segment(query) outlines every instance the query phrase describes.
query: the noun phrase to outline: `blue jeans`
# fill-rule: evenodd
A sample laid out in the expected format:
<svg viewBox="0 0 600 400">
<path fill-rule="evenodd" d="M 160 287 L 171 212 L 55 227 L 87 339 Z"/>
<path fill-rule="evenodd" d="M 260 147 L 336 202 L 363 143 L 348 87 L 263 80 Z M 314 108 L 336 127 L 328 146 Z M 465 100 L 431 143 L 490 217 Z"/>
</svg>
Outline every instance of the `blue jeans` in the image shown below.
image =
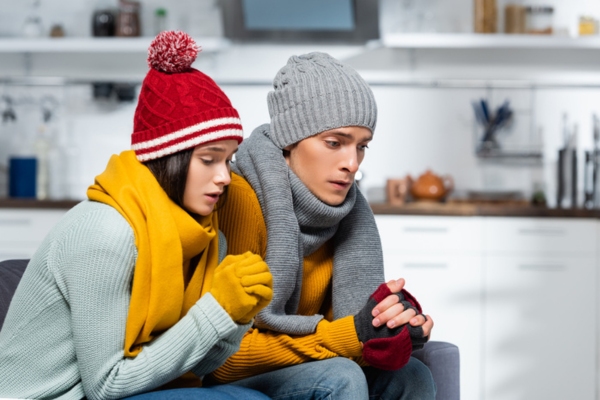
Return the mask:
<svg viewBox="0 0 600 400">
<path fill-rule="evenodd" d="M 415 358 L 411 358 L 408 364 L 398 371 L 383 371 L 370 367 L 362 368 L 353 361 L 340 357 L 325 360 L 310 362 L 273 371 L 235 382 L 233 384 L 257 390 L 276 400 L 363 400 L 370 399 L 393 400 L 435 400 L 435 385 L 430 371 L 425 365 Z"/>
<path fill-rule="evenodd" d="M 191 400 L 195 399 L 208 400 L 235 400 L 239 399 L 250 400 L 270 400 L 267 396 L 259 392 L 249 389 L 232 385 L 219 385 L 209 388 L 196 388 L 174 389 L 150 392 L 129 397 L 126 399 L 143 400 L 160 400 L 164 399 L 175 400 Z"/>
<path fill-rule="evenodd" d="M 370 367 L 363 368 L 364 373 L 369 387 L 369 399 L 394 400 L 406 400 L 410 399 L 417 400 L 434 400 L 436 395 L 436 389 L 431 372 L 428 367 L 416 358 L 411 357 L 407 365 L 397 371 L 385 371 Z"/>
</svg>

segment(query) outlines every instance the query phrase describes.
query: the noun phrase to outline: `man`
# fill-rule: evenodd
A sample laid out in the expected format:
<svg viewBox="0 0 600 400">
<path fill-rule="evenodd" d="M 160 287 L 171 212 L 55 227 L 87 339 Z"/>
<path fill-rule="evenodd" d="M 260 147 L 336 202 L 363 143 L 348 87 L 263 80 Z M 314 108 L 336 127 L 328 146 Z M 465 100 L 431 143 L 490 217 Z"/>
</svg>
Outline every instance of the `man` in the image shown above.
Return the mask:
<svg viewBox="0 0 600 400">
<path fill-rule="evenodd" d="M 370 207 L 353 182 L 375 129 L 377 113 L 376 103 L 369 85 L 351 68 L 322 52 L 292 57 L 276 76 L 268 100 L 271 123 L 258 127 L 239 149 L 227 199 L 219 209 L 220 226 L 227 237 L 229 252 L 235 255 L 248 251 L 262 255 L 273 274 L 273 300 L 257 317 L 253 328 L 244 337 L 239 351 L 211 376 L 214 381 L 229 382 L 256 389 L 278 399 L 313 398 L 364 399 L 368 398 L 411 399 L 434 399 L 435 389 L 430 370 L 410 355 L 413 348 L 420 348 L 427 340 L 433 325 L 432 319 L 422 314 L 418 303 L 404 288 L 404 279 L 384 283 L 383 260 L 380 239 Z"/>
</svg>

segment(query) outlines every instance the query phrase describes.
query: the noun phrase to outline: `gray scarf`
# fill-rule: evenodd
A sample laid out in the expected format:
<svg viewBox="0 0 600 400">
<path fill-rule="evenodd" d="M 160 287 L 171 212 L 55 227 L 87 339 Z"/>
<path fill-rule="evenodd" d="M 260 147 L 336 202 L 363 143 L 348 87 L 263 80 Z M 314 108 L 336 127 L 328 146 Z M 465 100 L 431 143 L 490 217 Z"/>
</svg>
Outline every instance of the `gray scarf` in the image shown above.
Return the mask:
<svg viewBox="0 0 600 400">
<path fill-rule="evenodd" d="M 289 334 L 302 335 L 314 332 L 323 315 L 304 316 L 296 315 L 300 299 L 304 257 L 310 255 L 327 241 L 333 238 L 334 251 L 332 297 L 334 319 L 356 314 L 365 304 L 370 294 L 384 281 L 382 249 L 378 232 L 372 212 L 366 200 L 354 184 L 343 203 L 338 206 L 329 206 L 315 197 L 289 168 L 281 150 L 269 139 L 269 123 L 259 127 L 240 145 L 233 168 L 234 172 L 244 177 L 254 189 L 260 203 L 267 229 L 267 240 L 266 261 L 272 273 L 274 293 L 271 303 L 256 316 L 255 326 Z"/>
</svg>

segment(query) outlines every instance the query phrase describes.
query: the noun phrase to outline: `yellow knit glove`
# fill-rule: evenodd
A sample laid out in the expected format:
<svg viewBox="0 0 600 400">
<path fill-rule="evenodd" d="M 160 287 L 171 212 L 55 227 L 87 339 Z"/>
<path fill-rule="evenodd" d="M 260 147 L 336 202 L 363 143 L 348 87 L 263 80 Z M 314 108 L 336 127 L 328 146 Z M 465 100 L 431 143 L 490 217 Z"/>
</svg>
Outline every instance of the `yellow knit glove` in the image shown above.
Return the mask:
<svg viewBox="0 0 600 400">
<path fill-rule="evenodd" d="M 249 252 L 239 255 L 228 255 L 215 270 L 212 287 L 210 291 L 213 296 L 225 310 L 235 322 L 242 324 L 248 323 L 253 317 L 269 303 L 272 297 L 272 276 L 267 265 L 260 256 Z"/>
</svg>

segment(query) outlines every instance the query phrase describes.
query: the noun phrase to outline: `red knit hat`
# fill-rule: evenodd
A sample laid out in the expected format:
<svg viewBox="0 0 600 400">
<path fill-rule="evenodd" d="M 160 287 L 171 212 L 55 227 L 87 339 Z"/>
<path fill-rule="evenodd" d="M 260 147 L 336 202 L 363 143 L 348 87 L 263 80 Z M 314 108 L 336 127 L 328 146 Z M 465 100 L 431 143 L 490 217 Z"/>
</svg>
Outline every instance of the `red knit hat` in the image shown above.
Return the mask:
<svg viewBox="0 0 600 400">
<path fill-rule="evenodd" d="M 237 111 L 233 108 L 229 99 L 210 77 L 191 67 L 200 49 L 188 34 L 177 31 L 166 31 L 160 33 L 150 44 L 148 56 L 149 71 L 143 82 L 134 118 L 134 131 L 132 135 L 132 148 L 141 162 L 158 158 L 191 148 L 203 143 L 232 139 L 240 143 L 243 139 L 242 125 Z"/>
</svg>

